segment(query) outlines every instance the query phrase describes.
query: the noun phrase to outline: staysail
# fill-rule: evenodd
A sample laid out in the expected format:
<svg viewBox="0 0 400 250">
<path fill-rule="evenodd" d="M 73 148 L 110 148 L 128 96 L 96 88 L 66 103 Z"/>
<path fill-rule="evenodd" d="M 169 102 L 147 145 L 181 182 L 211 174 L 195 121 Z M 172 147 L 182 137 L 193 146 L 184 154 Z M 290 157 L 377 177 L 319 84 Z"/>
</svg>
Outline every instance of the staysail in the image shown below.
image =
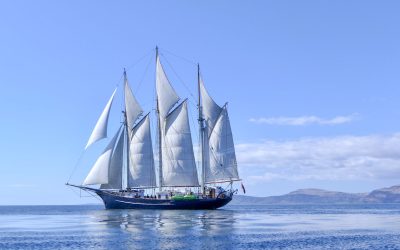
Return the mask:
<svg viewBox="0 0 400 250">
<path fill-rule="evenodd" d="M 166 118 L 162 128 L 162 154 L 163 164 L 162 168 L 163 186 L 197 186 L 199 185 L 195 161 L 188 116 L 187 101 L 185 100 L 169 114 Z"/>
<path fill-rule="evenodd" d="M 203 118 L 205 119 L 206 127 L 206 134 L 203 149 L 205 163 L 204 166 L 204 183 L 227 182 L 239 180 L 237 168 L 237 164 L 233 139 L 229 118 L 226 106 L 222 107 L 216 104 L 214 100 L 210 96 L 205 88 L 202 80 L 200 78 L 200 93 L 202 101 Z"/>
<path fill-rule="evenodd" d="M 123 171 L 117 169 L 122 168 L 122 154 L 123 140 L 124 132 L 121 133 L 121 127 L 107 146 L 103 152 L 97 160 L 86 178 L 83 183 L 83 185 L 104 184 L 109 184 L 107 183 L 116 184 L 116 178 L 118 178 L 117 174 L 114 175 L 114 172 L 111 176 L 109 173 L 115 171 Z M 118 164 L 121 163 L 121 165 Z"/>
<path fill-rule="evenodd" d="M 152 143 L 151 135 L 150 130 L 150 124 L 149 113 L 139 122 L 135 126 L 132 130 L 132 134 L 130 138 L 130 161 L 128 179 L 128 187 L 155 187 L 156 183 L 154 163 Z"/>
<path fill-rule="evenodd" d="M 122 180 L 123 158 L 123 150 L 124 134 L 125 132 L 124 129 L 119 138 L 115 148 L 113 152 L 112 156 L 108 170 L 108 180 L 107 184 L 102 184 L 99 189 L 118 189 L 118 190 L 122 188 Z"/>
<path fill-rule="evenodd" d="M 92 144 L 97 141 L 107 137 L 107 131 L 108 119 L 113 100 L 115 94 L 117 89 L 115 89 L 112 95 L 103 111 L 98 120 L 94 128 L 85 148 L 86 149 Z"/>
</svg>

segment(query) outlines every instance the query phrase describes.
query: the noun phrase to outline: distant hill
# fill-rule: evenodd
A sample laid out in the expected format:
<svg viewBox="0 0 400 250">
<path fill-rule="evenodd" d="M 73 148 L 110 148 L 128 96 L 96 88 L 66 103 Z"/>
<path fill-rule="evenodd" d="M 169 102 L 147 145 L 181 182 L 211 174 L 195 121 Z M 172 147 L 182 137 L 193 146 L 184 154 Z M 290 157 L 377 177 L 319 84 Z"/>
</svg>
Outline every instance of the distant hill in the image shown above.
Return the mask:
<svg viewBox="0 0 400 250">
<path fill-rule="evenodd" d="M 366 196 L 363 199 L 364 202 L 375 203 L 400 203 L 400 185 L 396 186 L 394 186 L 387 188 L 378 189 L 371 192 Z"/>
<path fill-rule="evenodd" d="M 230 204 L 235 205 L 256 205 L 279 204 L 334 204 L 369 203 L 400 203 L 400 185 L 387 188 L 378 189 L 368 193 L 350 193 L 330 191 L 319 189 L 300 189 L 281 196 L 256 197 L 241 195 L 236 195 Z"/>
</svg>

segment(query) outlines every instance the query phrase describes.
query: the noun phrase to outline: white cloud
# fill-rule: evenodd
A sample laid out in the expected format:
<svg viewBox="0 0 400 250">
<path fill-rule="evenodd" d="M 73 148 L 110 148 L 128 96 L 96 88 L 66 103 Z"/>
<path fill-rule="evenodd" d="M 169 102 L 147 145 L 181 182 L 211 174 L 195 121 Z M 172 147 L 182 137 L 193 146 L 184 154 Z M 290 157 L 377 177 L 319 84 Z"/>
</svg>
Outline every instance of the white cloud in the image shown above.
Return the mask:
<svg viewBox="0 0 400 250">
<path fill-rule="evenodd" d="M 377 135 L 363 136 L 345 136 L 322 138 L 305 138 L 296 140 L 284 141 L 274 141 L 268 140 L 256 143 L 242 143 L 236 145 L 239 168 L 242 175 L 255 181 L 263 181 L 276 179 L 295 180 L 304 180 L 308 179 L 327 180 L 369 180 L 397 178 L 400 179 L 400 134 L 395 134 L 388 136 Z"/>
<path fill-rule="evenodd" d="M 311 124 L 326 125 L 336 125 L 340 124 L 347 123 L 354 121 L 359 116 L 356 114 L 345 116 L 337 116 L 330 119 L 326 119 L 315 116 L 311 116 L 289 117 L 271 117 L 267 118 L 263 117 L 259 118 L 252 118 L 248 121 L 259 124 L 278 125 L 302 126 Z"/>
</svg>

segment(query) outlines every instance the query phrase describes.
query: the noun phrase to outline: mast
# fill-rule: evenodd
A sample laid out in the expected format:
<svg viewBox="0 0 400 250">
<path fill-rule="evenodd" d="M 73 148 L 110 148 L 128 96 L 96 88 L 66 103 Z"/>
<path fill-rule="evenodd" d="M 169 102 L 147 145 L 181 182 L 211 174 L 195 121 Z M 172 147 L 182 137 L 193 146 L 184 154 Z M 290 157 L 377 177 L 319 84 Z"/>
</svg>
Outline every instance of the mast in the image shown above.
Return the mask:
<svg viewBox="0 0 400 250">
<path fill-rule="evenodd" d="M 204 120 L 202 114 L 201 96 L 200 89 L 200 67 L 198 63 L 197 68 L 198 88 L 198 106 L 199 114 L 198 119 L 199 125 L 200 143 L 201 163 L 201 189 L 202 194 L 205 194 L 205 166 L 204 147 Z"/>
<path fill-rule="evenodd" d="M 158 125 L 158 143 L 159 141 L 158 150 L 159 168 L 159 190 L 161 193 L 162 189 L 162 144 L 161 140 L 162 140 L 161 122 L 161 118 L 160 114 L 158 97 L 157 95 L 157 108 L 156 112 L 158 117 L 157 121 Z M 157 68 L 158 52 L 158 48 L 156 45 L 156 66 Z"/>
<path fill-rule="evenodd" d="M 127 159 L 126 170 L 126 189 L 128 189 L 129 185 L 129 163 L 130 157 L 129 159 L 130 147 L 130 143 L 129 139 L 130 137 L 128 125 L 127 110 L 125 104 L 124 117 L 124 124 L 126 132 L 126 155 Z M 124 85 L 127 81 L 127 76 L 125 68 L 124 69 Z M 125 94 L 126 96 L 126 93 Z"/>
</svg>

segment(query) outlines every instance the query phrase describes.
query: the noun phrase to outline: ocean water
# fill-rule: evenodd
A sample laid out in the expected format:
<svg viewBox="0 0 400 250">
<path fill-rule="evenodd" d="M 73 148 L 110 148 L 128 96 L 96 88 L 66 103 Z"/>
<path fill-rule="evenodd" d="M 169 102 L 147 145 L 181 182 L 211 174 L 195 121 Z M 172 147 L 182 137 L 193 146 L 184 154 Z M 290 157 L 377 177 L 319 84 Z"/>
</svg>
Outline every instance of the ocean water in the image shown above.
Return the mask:
<svg viewBox="0 0 400 250">
<path fill-rule="evenodd" d="M 370 249 L 400 249 L 400 204 L 385 205 L 313 205 L 227 206 L 222 209 L 206 211 L 127 210 L 104 210 L 102 206 L 0 206 L 0 249 L 209 249 Z"/>
</svg>

